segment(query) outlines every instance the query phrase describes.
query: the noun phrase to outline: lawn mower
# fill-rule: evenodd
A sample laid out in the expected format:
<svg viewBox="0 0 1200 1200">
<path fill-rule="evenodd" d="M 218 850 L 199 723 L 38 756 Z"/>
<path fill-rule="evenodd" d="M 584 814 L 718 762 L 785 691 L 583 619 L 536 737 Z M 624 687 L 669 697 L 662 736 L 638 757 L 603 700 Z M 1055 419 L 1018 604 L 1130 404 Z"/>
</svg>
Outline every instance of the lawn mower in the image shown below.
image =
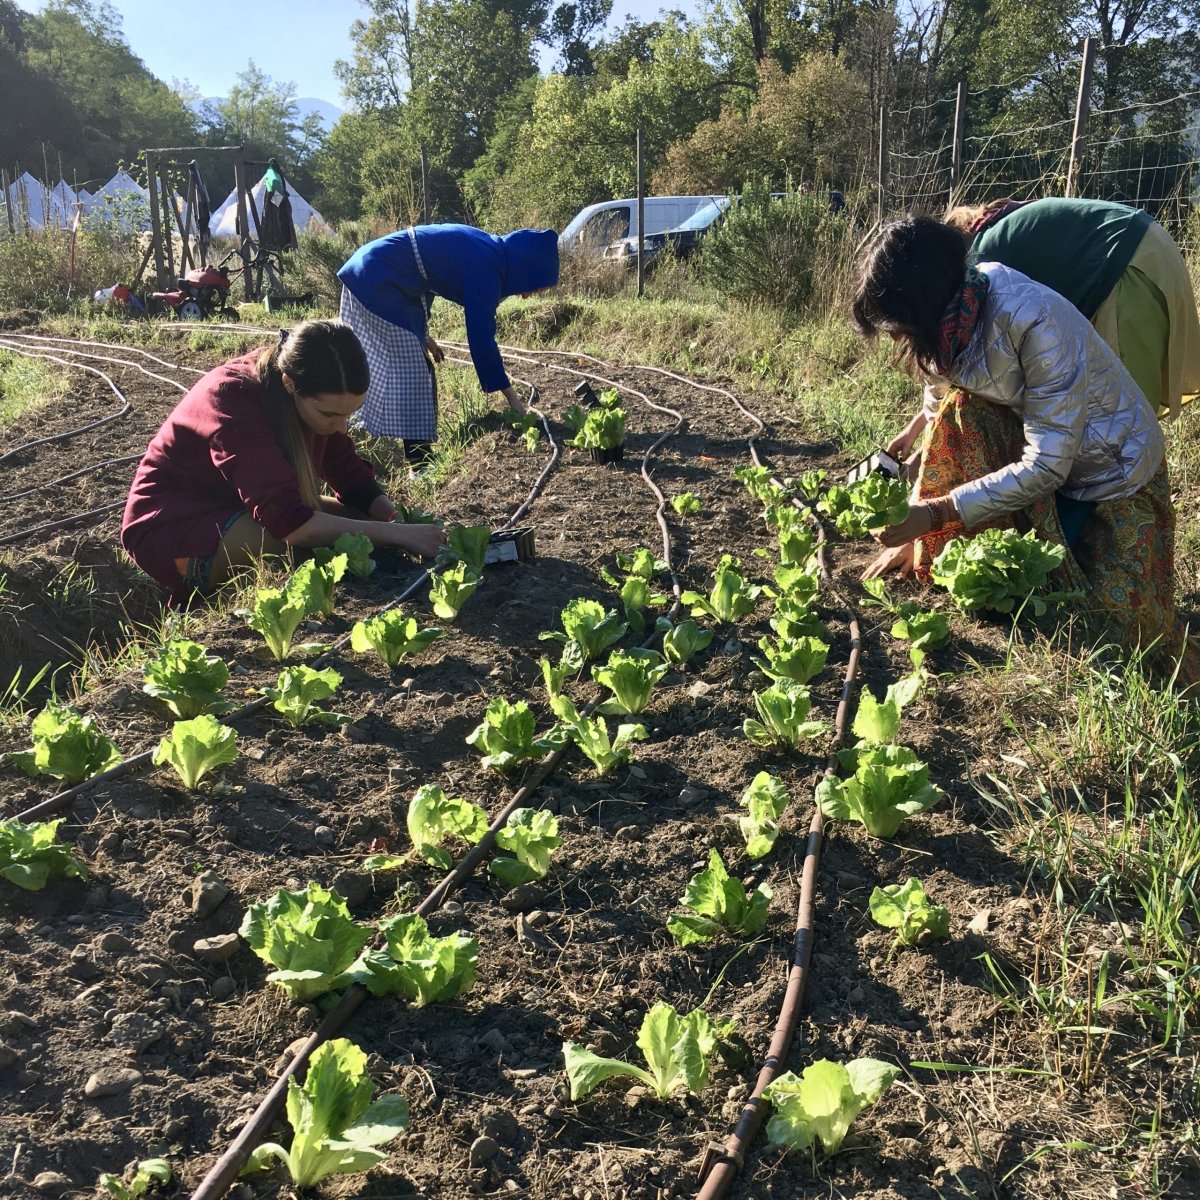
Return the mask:
<svg viewBox="0 0 1200 1200">
<path fill-rule="evenodd" d="M 151 293 L 154 299 L 169 307 L 178 320 L 203 320 L 215 316 L 234 323 L 240 319 L 237 310 L 227 303 L 231 283 L 228 267 L 207 266 L 188 271 L 178 278 L 176 290 Z"/>
</svg>

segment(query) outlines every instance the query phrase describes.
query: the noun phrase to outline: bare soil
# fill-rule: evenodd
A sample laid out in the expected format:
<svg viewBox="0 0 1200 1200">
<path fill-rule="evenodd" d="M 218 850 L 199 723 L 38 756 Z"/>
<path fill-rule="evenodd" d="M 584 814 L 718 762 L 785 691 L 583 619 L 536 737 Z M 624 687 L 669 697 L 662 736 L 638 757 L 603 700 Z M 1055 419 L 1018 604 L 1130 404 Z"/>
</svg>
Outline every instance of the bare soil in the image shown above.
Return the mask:
<svg viewBox="0 0 1200 1200">
<path fill-rule="evenodd" d="M 618 550 L 660 546 L 653 496 L 638 474 L 641 454 L 673 421 L 631 399 L 625 463 L 602 468 L 569 449 L 532 508 L 537 560 L 493 568 L 446 637 L 396 671 L 348 651 L 335 659 L 345 681 L 333 707 L 353 718 L 342 730 L 292 730 L 268 711 L 237 723 L 241 757 L 193 796 L 164 771 L 145 771 L 95 788 L 67 810 L 61 832 L 87 863 L 91 877 L 28 894 L 0 881 L 1 1005 L 10 1064 L 0 1070 L 0 1154 L 14 1192 L 53 1170 L 87 1193 L 100 1173 L 157 1152 L 172 1160 L 181 1196 L 199 1182 L 265 1092 L 289 1047 L 314 1029 L 322 1005 L 299 1005 L 264 980 L 266 968 L 244 945 L 220 965 L 197 958 L 196 941 L 237 930 L 248 903 L 314 880 L 337 887 L 365 922 L 411 907 L 439 878 L 426 867 L 374 878 L 359 869 L 372 849 L 406 850 L 405 807 L 416 786 L 434 782 L 495 812 L 522 780 L 483 771 L 464 741 L 493 695 L 528 699 L 548 726 L 537 661 L 565 603 L 580 594 L 617 602 L 598 572 Z M 480 939 L 478 983 L 457 1002 L 421 1010 L 369 999 L 342 1032 L 368 1050 L 378 1086 L 405 1092 L 413 1117 L 384 1168 L 322 1184 L 320 1195 L 457 1200 L 466 1195 L 642 1200 L 692 1195 L 703 1150 L 728 1134 L 771 1036 L 791 957 L 800 865 L 826 746 L 805 755 L 762 754 L 740 734 L 762 680 L 750 659 L 770 609 L 764 598 L 755 614 L 658 687 L 633 764 L 597 781 L 577 751 L 539 793 L 565 839 L 545 884 L 508 896 L 487 875 L 475 879 L 430 921 L 435 934 L 464 930 Z M 730 1194 L 742 1200 L 782 1200 L 808 1194 L 883 1200 L 947 1197 L 1146 1196 L 1151 1145 L 1131 1138 L 1118 1169 L 1066 1144 L 1116 1142 L 1159 1101 L 1181 1113 L 1190 1084 L 1160 1056 L 1130 1057 L 1084 1081 L 1071 1069 L 1081 1041 L 1067 1032 L 1051 1044 L 1002 1005 L 981 955 L 1015 968 L 1066 916 L 989 834 L 990 814 L 970 780 L 1011 747 L 1001 696 L 969 674 L 949 677 L 907 713 L 903 734 L 930 762 L 947 801 L 884 844 L 847 825 L 830 828 L 820 868 L 815 963 L 789 1067 L 798 1071 L 816 1057 L 878 1056 L 907 1067 L 905 1078 L 861 1118 L 842 1152 L 825 1161 L 756 1144 Z M 617 376 L 685 414 L 687 427 L 654 455 L 653 476 L 666 495 L 694 491 L 704 512 L 671 525 L 673 566 L 701 591 L 721 553 L 734 552 L 764 582 L 771 566 L 751 553 L 771 544 L 755 503 L 729 475 L 746 458 L 747 423 L 725 399 L 632 369 Z M 154 600 L 115 549 L 116 513 L 84 531 L 25 543 L 10 564 L 5 647 L 20 630 L 16 663 L 37 664 L 40 643 L 118 635 L 120 624 Z M 636 1061 L 634 1038 L 646 1009 L 659 999 L 738 1023 L 703 1095 L 664 1103 L 613 1080 L 578 1104 L 566 1099 L 560 1046 L 567 1038 Z M 771 920 L 759 940 L 683 951 L 669 939 L 663 922 L 714 845 L 740 877 L 774 887 Z M 488 418 L 436 504 L 447 520 L 500 524 L 523 498 L 545 461 Z M 5 471 L 5 491 L 41 484 L 90 459 L 137 452 L 175 401 L 175 391 L 128 373 L 136 414 Z M 949 943 L 888 956 L 891 936 L 868 919 L 870 889 L 917 874 L 954 919 Z M 128 754 L 154 746 L 170 724 L 132 669 L 94 680 L 83 705 Z M 780 774 L 794 797 L 774 852 L 757 865 L 742 855 L 736 799 L 760 768 Z M 278 671 L 237 615 L 209 615 L 200 640 L 232 665 L 231 699 L 252 698 Z M 335 618 L 305 633 L 329 642 L 404 587 L 419 568 L 383 555 L 375 577 L 341 588 Z M 120 499 L 130 473 L 125 467 L 8 505 L 5 532 L 56 512 Z M 941 672 L 1003 658 L 1005 630 L 955 619 L 955 642 L 932 663 Z M 841 465 L 829 446 L 806 445 L 797 426 L 776 423 L 760 449 L 786 473 Z M 99 569 L 106 602 L 83 621 L 55 612 L 54 584 L 80 560 Z M 831 596 L 825 614 L 835 638 L 827 670 L 814 683 L 814 714 L 832 720 L 849 651 L 846 615 Z M 865 616 L 865 681 L 878 692 L 908 669 L 885 621 Z M 67 410 L 43 415 L 20 439 L 80 423 L 113 401 L 104 387 L 85 382 Z M 1194 1161 L 1158 1163 L 1158 1196 L 1200 1195 Z M 119 1096 L 85 1098 L 87 1078 L 105 1067 L 133 1067 L 142 1078 Z M 555 417 L 571 400 L 571 377 L 522 365 Z M 53 794 L 0 766 L 6 816 Z M 852 596 L 869 547 L 834 545 L 838 585 Z M 192 883 L 209 870 L 230 892 L 210 914 L 193 911 Z M 270 1197 L 287 1190 L 278 1173 L 239 1184 L 243 1196 Z M 485 1135 L 498 1149 L 475 1166 L 470 1149 Z M 1115 1013 L 1111 1039 L 1136 1031 L 1128 1014 Z M 966 1073 L 909 1067 L 914 1060 L 959 1064 Z M 1094 922 L 1095 946 L 1114 947 L 1113 929 Z M 24 732 L 12 729 L 0 749 L 23 745 Z"/>
</svg>

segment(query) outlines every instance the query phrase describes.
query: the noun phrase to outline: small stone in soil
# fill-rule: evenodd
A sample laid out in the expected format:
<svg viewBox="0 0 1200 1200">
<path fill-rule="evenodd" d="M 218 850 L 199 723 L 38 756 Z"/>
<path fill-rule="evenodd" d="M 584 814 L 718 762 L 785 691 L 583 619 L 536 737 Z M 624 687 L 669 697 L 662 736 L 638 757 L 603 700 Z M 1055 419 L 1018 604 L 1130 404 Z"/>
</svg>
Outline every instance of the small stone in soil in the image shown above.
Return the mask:
<svg viewBox="0 0 1200 1200">
<path fill-rule="evenodd" d="M 35 1020 L 23 1012 L 15 1009 L 0 1013 L 0 1033 L 11 1035 L 19 1035 L 36 1026 Z"/>
<path fill-rule="evenodd" d="M 530 912 L 538 907 L 544 899 L 543 890 L 532 884 L 523 884 L 508 892 L 501 900 L 501 905 L 506 911 L 514 913 Z"/>
<path fill-rule="evenodd" d="M 191 892 L 191 906 L 193 913 L 202 919 L 207 917 L 222 903 L 229 893 L 229 888 L 214 872 L 205 870 L 193 880 Z"/>
<path fill-rule="evenodd" d="M 118 955 L 127 953 L 133 949 L 133 943 L 125 936 L 116 932 L 108 932 L 99 936 L 94 943 L 96 949 L 102 953 Z"/>
<path fill-rule="evenodd" d="M 471 1145 L 469 1152 L 469 1164 L 473 1167 L 483 1166 L 498 1154 L 500 1148 L 496 1141 L 485 1135 L 477 1138 Z"/>
<path fill-rule="evenodd" d="M 143 1052 L 163 1037 L 166 1031 L 164 1026 L 144 1013 L 127 1013 L 118 1016 L 114 1019 L 108 1038 L 115 1045 L 132 1049 L 136 1055 Z"/>
<path fill-rule="evenodd" d="M 680 790 L 678 797 L 679 801 L 684 804 L 689 806 L 697 803 L 706 798 L 708 794 L 707 790 L 689 787 L 685 787 Z"/>
<path fill-rule="evenodd" d="M 228 976 L 222 976 L 213 981 L 210 987 L 210 994 L 214 1000 L 221 1001 L 231 998 L 236 992 L 236 982 Z"/>
<path fill-rule="evenodd" d="M 987 908 L 977 913 L 967 925 L 968 932 L 980 935 L 988 931 L 991 913 Z"/>
<path fill-rule="evenodd" d="M 193 950 L 194 954 L 202 961 L 213 963 L 225 962 L 237 952 L 239 944 L 238 934 L 229 933 L 198 940 L 194 943 Z"/>
<path fill-rule="evenodd" d="M 456 918 L 462 916 L 464 912 L 463 906 L 459 901 L 449 900 L 444 903 L 439 910 L 443 915 Z"/>
<path fill-rule="evenodd" d="M 15 1048 L 5 1043 L 0 1042 L 0 1070 L 12 1066 L 21 1060 L 21 1055 Z"/>
<path fill-rule="evenodd" d="M 123 1094 L 143 1079 L 142 1073 L 131 1068 L 119 1067 L 106 1067 L 94 1072 L 85 1083 L 85 1096 L 94 1099 Z"/>
<path fill-rule="evenodd" d="M 37 1191 L 52 1195 L 58 1195 L 74 1186 L 71 1180 L 58 1172 L 44 1171 L 35 1176 L 32 1187 Z"/>
<path fill-rule="evenodd" d="M 370 873 L 358 871 L 346 870 L 335 876 L 332 882 L 332 888 L 344 898 L 349 906 L 354 907 L 364 902 L 371 893 L 373 886 L 373 881 Z"/>
<path fill-rule="evenodd" d="M 614 836 L 617 841 L 628 842 L 635 842 L 640 840 L 641 833 L 637 825 L 628 825 L 620 828 L 616 831 Z"/>
<path fill-rule="evenodd" d="M 322 825 L 316 827 L 313 831 L 314 838 L 319 844 L 326 845 L 332 844 L 334 840 L 334 831 L 330 827 Z"/>
<path fill-rule="evenodd" d="M 485 1113 L 477 1125 L 480 1135 L 489 1137 L 500 1143 L 513 1143 L 517 1138 L 520 1131 L 519 1124 L 509 1111 L 502 1109 L 495 1109 Z"/>
</svg>

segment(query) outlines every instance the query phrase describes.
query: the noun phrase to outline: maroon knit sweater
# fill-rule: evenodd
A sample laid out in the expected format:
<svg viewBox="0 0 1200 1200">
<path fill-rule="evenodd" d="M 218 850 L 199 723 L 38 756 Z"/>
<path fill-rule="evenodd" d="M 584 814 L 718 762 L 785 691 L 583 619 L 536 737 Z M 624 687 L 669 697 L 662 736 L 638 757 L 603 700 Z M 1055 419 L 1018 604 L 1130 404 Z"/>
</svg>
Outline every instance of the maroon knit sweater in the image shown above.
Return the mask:
<svg viewBox="0 0 1200 1200">
<path fill-rule="evenodd" d="M 314 511 L 301 500 L 296 472 L 275 440 L 254 371 L 259 349 L 207 372 L 184 396 L 150 443 L 135 473 L 122 520 L 121 543 L 138 565 L 172 592 L 172 601 L 183 600 L 182 581 L 174 560 L 215 554 L 224 522 L 243 508 L 273 537 L 283 540 L 310 519 Z M 372 467 L 356 453 L 352 440 L 345 434 L 323 436 L 304 431 L 317 474 L 344 504 L 365 511 L 380 492 Z"/>
</svg>

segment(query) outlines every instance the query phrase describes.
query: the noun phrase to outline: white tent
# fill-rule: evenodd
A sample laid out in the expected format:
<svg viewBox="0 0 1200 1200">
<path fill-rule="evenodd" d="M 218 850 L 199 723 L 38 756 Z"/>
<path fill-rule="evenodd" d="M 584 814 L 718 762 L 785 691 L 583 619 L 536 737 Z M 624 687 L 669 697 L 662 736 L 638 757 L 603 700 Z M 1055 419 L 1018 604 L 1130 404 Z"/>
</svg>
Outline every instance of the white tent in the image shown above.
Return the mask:
<svg viewBox="0 0 1200 1200">
<path fill-rule="evenodd" d="M 149 207 L 149 193 L 121 169 L 93 195 L 87 209 L 90 217 L 144 229 L 150 228 Z"/>
<path fill-rule="evenodd" d="M 293 224 L 297 232 L 330 233 L 330 228 L 323 218 L 289 181 L 288 185 L 288 196 L 291 206 Z M 236 237 L 237 197 L 235 188 L 220 207 L 213 212 L 209 227 L 212 236 Z M 251 191 L 255 206 L 261 222 L 266 188 L 264 175 Z M 247 213 L 247 217 L 253 228 L 253 221 Z"/>
<path fill-rule="evenodd" d="M 52 190 L 29 173 L 25 172 L 9 186 L 6 200 L 18 228 L 42 229 L 47 225 L 63 227 L 69 226 L 74 214 L 74 192 L 62 181 Z"/>
</svg>

